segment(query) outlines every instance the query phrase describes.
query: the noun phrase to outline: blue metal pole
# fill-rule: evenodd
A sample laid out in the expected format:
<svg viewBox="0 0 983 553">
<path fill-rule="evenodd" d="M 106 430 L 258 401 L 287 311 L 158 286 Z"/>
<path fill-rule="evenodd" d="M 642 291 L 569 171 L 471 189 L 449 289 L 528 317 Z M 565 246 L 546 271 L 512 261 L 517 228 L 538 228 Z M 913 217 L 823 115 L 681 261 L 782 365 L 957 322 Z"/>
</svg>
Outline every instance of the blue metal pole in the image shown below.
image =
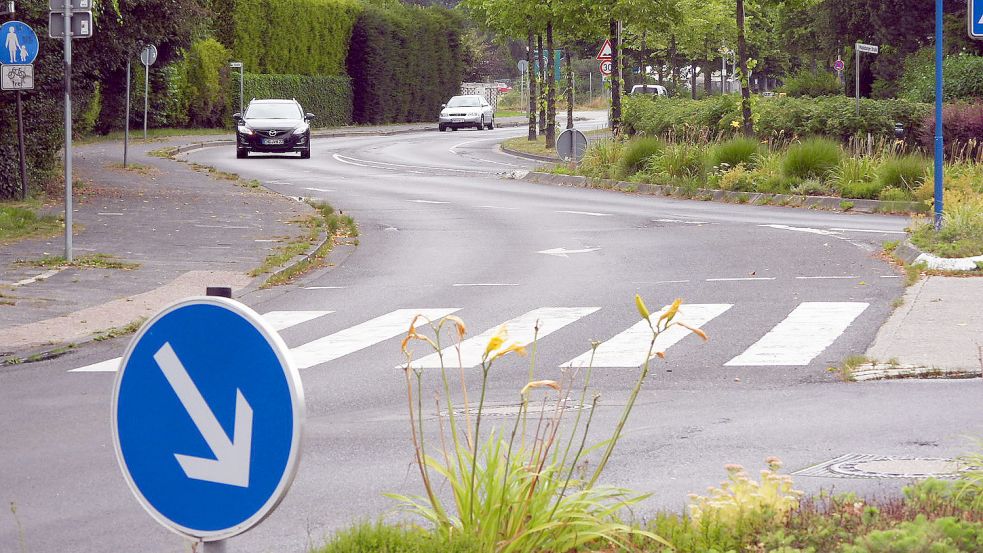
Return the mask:
<svg viewBox="0 0 983 553">
<path fill-rule="evenodd" d="M 943 166 L 944 162 L 943 133 L 943 6 L 942 0 L 936 0 L 935 44 L 936 48 L 935 57 L 935 80 L 936 84 L 935 113 L 936 124 L 934 146 L 934 201 L 935 205 L 934 216 L 934 226 L 936 230 L 940 229 L 942 224 L 943 204 Z"/>
</svg>

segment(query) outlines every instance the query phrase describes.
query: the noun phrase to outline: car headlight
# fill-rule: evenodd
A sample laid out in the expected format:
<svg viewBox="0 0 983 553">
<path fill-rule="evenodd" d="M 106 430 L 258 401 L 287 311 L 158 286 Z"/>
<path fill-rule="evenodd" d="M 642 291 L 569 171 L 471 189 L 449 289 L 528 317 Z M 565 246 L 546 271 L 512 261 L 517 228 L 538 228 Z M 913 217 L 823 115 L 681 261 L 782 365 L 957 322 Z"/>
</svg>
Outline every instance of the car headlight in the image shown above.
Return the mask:
<svg viewBox="0 0 983 553">
<path fill-rule="evenodd" d="M 309 130 L 309 125 L 305 124 L 303 124 L 294 129 L 293 133 L 294 135 L 298 135 L 303 134 Z"/>
<path fill-rule="evenodd" d="M 236 128 L 240 134 L 249 135 L 253 135 L 254 131 L 250 128 L 246 126 L 240 125 Z"/>
</svg>

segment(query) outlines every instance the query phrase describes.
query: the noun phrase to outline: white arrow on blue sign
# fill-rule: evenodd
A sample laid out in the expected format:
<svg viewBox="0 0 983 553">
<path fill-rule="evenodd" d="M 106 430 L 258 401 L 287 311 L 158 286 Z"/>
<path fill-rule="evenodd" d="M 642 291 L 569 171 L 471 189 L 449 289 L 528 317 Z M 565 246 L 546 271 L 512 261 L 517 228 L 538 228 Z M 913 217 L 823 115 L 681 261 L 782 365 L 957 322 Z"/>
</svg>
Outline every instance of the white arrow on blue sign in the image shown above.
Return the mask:
<svg viewBox="0 0 983 553">
<path fill-rule="evenodd" d="M 0 49 L 0 64 L 9 65 L 25 65 L 32 64 L 37 57 L 39 48 L 38 37 L 32 28 L 25 23 L 18 21 L 10 21 L 0 25 L 0 42 L 2 42 L 2 49 Z"/>
<path fill-rule="evenodd" d="M 217 297 L 188 298 L 165 309 L 144 325 L 129 345 L 116 380 L 113 397 L 112 422 L 116 455 L 129 486 L 142 505 L 159 523 L 181 535 L 208 541 L 223 539 L 244 532 L 261 521 L 275 508 L 290 486 L 299 461 L 304 409 L 303 391 L 299 375 L 281 338 L 258 314 L 239 302 Z"/>
<path fill-rule="evenodd" d="M 983 0 L 968 0 L 968 13 L 969 35 L 974 38 L 979 39 L 983 39 Z"/>
</svg>

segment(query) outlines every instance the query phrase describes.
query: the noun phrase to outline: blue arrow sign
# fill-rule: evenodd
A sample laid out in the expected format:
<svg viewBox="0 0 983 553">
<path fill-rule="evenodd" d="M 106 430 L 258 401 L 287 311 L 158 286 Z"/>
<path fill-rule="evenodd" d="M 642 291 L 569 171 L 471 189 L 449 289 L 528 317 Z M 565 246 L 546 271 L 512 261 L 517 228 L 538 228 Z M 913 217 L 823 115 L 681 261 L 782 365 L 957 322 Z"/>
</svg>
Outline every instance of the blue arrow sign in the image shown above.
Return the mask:
<svg viewBox="0 0 983 553">
<path fill-rule="evenodd" d="M 142 328 L 129 346 L 118 374 L 113 399 L 113 432 L 118 460 L 132 491 L 154 519 L 170 529 L 195 539 L 218 540 L 243 532 L 262 520 L 279 502 L 288 489 L 297 467 L 304 410 L 301 382 L 283 340 L 254 311 L 235 301 L 214 297 L 187 299 L 163 310 Z"/>
<path fill-rule="evenodd" d="M 14 64 L 21 65 L 32 64 L 38 55 L 39 45 L 37 36 L 30 26 L 20 21 L 11 21 L 0 25 L 0 41 L 3 47 L 0 51 L 0 64 Z"/>
<path fill-rule="evenodd" d="M 983 39 L 983 0 L 968 0 L 969 2 L 968 8 L 969 28 L 969 33 L 972 38 Z"/>
</svg>

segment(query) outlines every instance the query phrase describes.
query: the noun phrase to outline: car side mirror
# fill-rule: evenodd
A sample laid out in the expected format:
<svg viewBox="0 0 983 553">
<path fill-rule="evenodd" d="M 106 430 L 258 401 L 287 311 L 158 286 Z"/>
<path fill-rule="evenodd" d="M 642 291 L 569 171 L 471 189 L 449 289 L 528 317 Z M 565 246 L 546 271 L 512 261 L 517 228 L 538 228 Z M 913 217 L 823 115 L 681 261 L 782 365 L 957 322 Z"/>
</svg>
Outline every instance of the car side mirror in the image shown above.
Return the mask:
<svg viewBox="0 0 983 553">
<path fill-rule="evenodd" d="M 233 119 L 238 122 L 242 120 L 242 114 L 239 112 L 235 113 L 232 116 Z"/>
<path fill-rule="evenodd" d="M 447 104 L 445 103 L 440 105 L 442 106 L 441 107 L 442 109 L 447 107 Z"/>
<path fill-rule="evenodd" d="M 305 119 L 308 120 L 314 120 L 315 118 L 315 114 L 309 112 L 305 114 Z"/>
</svg>

